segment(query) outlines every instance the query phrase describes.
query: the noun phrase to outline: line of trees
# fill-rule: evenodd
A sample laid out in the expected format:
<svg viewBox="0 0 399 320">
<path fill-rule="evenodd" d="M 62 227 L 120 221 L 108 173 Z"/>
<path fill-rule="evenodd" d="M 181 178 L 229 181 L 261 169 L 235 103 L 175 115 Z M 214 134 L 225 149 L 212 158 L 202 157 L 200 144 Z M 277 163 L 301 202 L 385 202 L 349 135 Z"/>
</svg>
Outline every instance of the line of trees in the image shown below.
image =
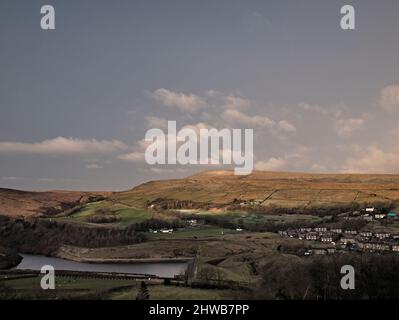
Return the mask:
<svg viewBox="0 0 399 320">
<path fill-rule="evenodd" d="M 120 227 L 86 226 L 45 219 L 14 219 L 0 215 L 0 245 L 14 249 L 24 253 L 51 254 L 62 245 L 69 245 L 83 247 L 101 247 L 132 244 L 141 242 L 146 240 L 144 235 L 133 228 L 127 227 L 122 228 Z"/>
</svg>

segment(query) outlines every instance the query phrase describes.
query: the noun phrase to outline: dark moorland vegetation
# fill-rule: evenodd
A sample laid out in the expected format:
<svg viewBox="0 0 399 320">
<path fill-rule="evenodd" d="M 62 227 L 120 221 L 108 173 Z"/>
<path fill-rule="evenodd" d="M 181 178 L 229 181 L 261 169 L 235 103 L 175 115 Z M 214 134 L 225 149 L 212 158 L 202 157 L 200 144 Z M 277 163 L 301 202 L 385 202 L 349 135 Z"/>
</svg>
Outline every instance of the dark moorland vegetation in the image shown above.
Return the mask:
<svg viewBox="0 0 399 320">
<path fill-rule="evenodd" d="M 353 253 L 339 255 L 315 257 L 287 261 L 283 260 L 272 261 L 265 266 L 262 271 L 262 284 L 256 291 L 255 299 L 283 299 L 293 300 L 314 299 L 333 300 L 360 299 L 396 299 L 399 295 L 399 256 L 392 255 L 372 254 L 357 254 Z M 349 265 L 354 266 L 355 272 L 355 290 L 343 290 L 339 284 L 343 276 L 340 272 L 342 266 Z"/>
</svg>

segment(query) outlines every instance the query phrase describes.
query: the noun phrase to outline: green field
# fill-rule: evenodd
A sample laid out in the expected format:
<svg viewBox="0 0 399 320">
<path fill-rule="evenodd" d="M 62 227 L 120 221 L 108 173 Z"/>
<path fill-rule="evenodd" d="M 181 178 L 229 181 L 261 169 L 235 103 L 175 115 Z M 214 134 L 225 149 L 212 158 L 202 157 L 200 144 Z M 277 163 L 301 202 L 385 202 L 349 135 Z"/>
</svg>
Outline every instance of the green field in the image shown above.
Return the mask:
<svg viewBox="0 0 399 320">
<path fill-rule="evenodd" d="M 7 288 L 11 298 L 28 299 L 89 299 L 126 300 L 135 300 L 138 293 L 141 281 L 129 280 L 95 279 L 87 279 L 67 277 L 56 277 L 56 286 L 55 290 L 42 290 L 40 287 L 40 277 L 34 277 L 6 281 L 1 280 Z M 196 300 L 215 299 L 233 299 L 233 292 L 230 290 L 214 290 L 200 289 L 171 285 L 166 286 L 162 284 L 146 281 L 148 291 L 150 295 L 150 299 L 159 300 L 168 300 L 191 299 Z"/>
<path fill-rule="evenodd" d="M 252 226 L 256 226 L 262 224 L 279 224 L 281 225 L 293 223 L 317 223 L 322 222 L 322 218 L 316 216 L 299 214 L 268 214 L 250 213 L 243 211 L 236 211 L 228 212 L 224 211 L 182 210 L 158 212 L 143 208 L 129 207 L 123 203 L 105 200 L 100 202 L 90 203 L 86 205 L 80 210 L 67 218 L 61 218 L 73 222 L 82 223 L 91 225 L 100 224 L 92 221 L 91 218 L 98 216 L 99 212 L 106 212 L 107 216 L 111 215 L 117 219 L 110 223 L 101 223 L 103 225 L 109 224 L 123 226 L 136 223 L 140 223 L 150 219 L 154 219 L 166 221 L 181 219 L 181 224 L 186 224 L 182 219 L 194 218 L 199 219 L 203 218 L 208 222 L 204 225 L 176 229 L 171 233 L 163 233 L 158 229 L 157 233 L 147 232 L 144 234 L 150 239 L 173 239 L 203 237 L 219 237 L 229 234 L 235 234 L 245 232 L 246 226 L 250 231 Z M 242 232 L 234 230 L 239 227 L 244 228 Z M 225 225 L 225 228 L 220 227 Z"/>
<path fill-rule="evenodd" d="M 230 290 L 220 290 L 200 289 L 196 289 L 188 287 L 167 286 L 159 285 L 154 285 L 148 287 L 150 299 L 157 300 L 217 300 L 230 299 L 234 298 L 234 292 Z M 126 289 L 110 294 L 108 298 L 114 300 L 134 300 L 137 294 L 137 290 L 132 290 Z"/>
<path fill-rule="evenodd" d="M 133 280 L 124 280 L 112 279 L 108 280 L 98 279 L 86 279 L 67 277 L 55 277 L 56 283 L 56 288 L 59 290 L 79 290 L 108 289 L 114 287 L 129 285 L 135 285 L 137 282 Z M 7 285 L 17 290 L 41 290 L 40 283 L 41 277 L 34 277 L 30 278 L 26 278 L 4 281 Z"/>
<path fill-rule="evenodd" d="M 113 215 L 117 220 L 112 224 L 125 225 L 136 223 L 140 223 L 146 220 L 154 218 L 167 220 L 171 218 L 158 213 L 149 211 L 141 208 L 129 207 L 123 204 L 107 201 L 99 201 L 101 202 L 90 203 L 86 205 L 81 209 L 73 214 L 69 218 L 77 222 L 86 223 L 90 223 L 90 218 L 99 214 L 99 210 L 105 210 L 107 213 L 107 215 Z"/>
</svg>

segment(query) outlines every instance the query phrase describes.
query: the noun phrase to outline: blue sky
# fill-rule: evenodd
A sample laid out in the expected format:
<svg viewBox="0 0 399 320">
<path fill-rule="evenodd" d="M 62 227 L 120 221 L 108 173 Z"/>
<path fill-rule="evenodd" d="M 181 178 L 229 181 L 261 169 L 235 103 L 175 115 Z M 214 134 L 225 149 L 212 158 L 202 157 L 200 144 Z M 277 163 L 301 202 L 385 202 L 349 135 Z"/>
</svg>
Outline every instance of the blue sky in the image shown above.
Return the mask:
<svg viewBox="0 0 399 320">
<path fill-rule="evenodd" d="M 42 31 L 40 27 L 42 1 L 1 0 L 0 8 L 0 186 L 27 189 L 123 190 L 144 181 L 185 176 L 207 168 L 173 166 L 154 168 L 145 164 L 140 157 L 143 152 L 141 141 L 149 128 L 163 125 L 166 120 L 175 120 L 180 127 L 253 128 L 255 133 L 255 168 L 266 170 L 324 172 L 399 172 L 399 61 L 399 3 L 395 1 L 299 1 L 126 1 L 63 1 L 57 0 L 47 1 L 56 9 L 56 31 Z M 352 4 L 356 11 L 356 31 L 344 31 L 339 28 L 340 9 L 343 4 Z"/>
</svg>

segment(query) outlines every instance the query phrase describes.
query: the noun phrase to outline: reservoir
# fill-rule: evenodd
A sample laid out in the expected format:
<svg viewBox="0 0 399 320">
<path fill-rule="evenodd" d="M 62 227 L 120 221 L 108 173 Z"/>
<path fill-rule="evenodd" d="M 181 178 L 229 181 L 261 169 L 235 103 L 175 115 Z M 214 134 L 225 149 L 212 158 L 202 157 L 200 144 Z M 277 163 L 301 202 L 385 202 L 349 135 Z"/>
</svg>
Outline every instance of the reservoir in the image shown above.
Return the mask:
<svg viewBox="0 0 399 320">
<path fill-rule="evenodd" d="M 124 263 L 93 263 L 77 262 L 58 258 L 27 254 L 19 254 L 24 258 L 16 268 L 22 270 L 41 270 L 42 266 L 46 265 L 50 265 L 54 267 L 55 271 L 59 270 L 70 271 L 105 272 L 135 274 L 143 274 L 154 275 L 160 277 L 173 278 L 174 276 L 184 274 L 189 263 L 183 262 L 172 262 L 168 263 L 162 262 L 138 263 L 134 264 Z"/>
</svg>

